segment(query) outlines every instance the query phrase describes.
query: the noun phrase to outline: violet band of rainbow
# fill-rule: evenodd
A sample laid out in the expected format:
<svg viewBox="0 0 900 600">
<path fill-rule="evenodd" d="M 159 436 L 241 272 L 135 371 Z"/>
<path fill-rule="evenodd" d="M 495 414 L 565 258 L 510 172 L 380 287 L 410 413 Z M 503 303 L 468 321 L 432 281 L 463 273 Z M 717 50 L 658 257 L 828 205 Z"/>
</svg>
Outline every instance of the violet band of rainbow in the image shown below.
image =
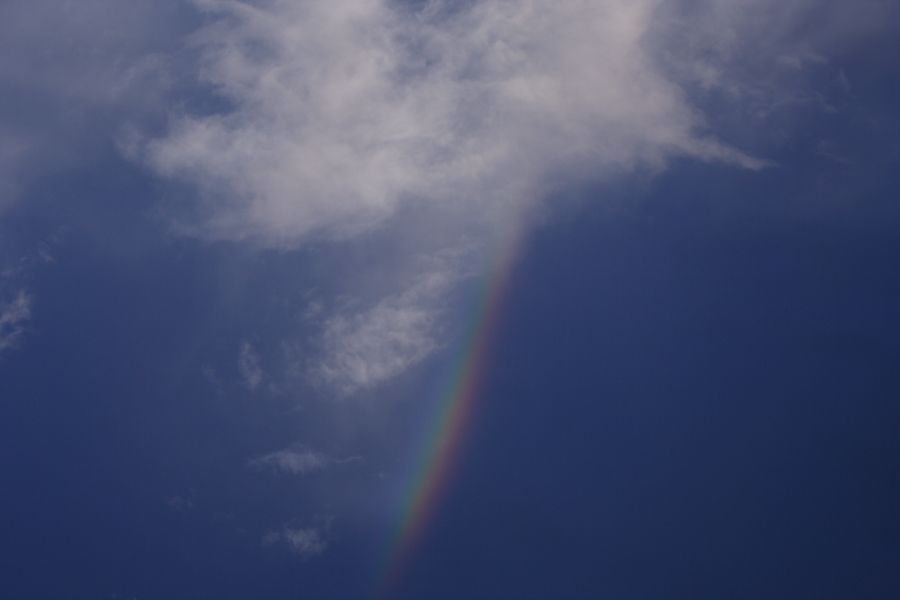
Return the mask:
<svg viewBox="0 0 900 600">
<path fill-rule="evenodd" d="M 489 368 L 490 356 L 500 318 L 500 310 L 508 290 L 513 268 L 520 248 L 520 236 L 514 234 L 495 255 L 495 259 L 484 280 L 471 324 L 455 366 L 449 389 L 445 391 L 425 449 L 408 491 L 404 496 L 407 500 L 391 539 L 388 554 L 379 573 L 379 593 L 386 597 L 395 586 L 435 516 L 442 497 L 446 494 L 463 452 L 464 441 L 474 419 L 482 387 Z"/>
</svg>

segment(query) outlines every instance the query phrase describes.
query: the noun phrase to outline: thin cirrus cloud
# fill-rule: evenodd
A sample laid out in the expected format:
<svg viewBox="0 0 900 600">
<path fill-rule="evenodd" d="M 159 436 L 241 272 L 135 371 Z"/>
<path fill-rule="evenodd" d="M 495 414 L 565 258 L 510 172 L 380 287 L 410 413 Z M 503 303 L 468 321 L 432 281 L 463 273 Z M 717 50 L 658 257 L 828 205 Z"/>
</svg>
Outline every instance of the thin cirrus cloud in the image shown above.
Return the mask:
<svg viewBox="0 0 900 600">
<path fill-rule="evenodd" d="M 31 316 L 31 296 L 23 290 L 19 290 L 12 299 L 5 303 L 0 304 L 0 353 L 15 347 L 25 332 L 26 325 Z"/>
<path fill-rule="evenodd" d="M 350 463 L 361 460 L 360 457 L 337 458 L 302 447 L 293 447 L 267 454 L 252 460 L 249 465 L 259 468 L 267 467 L 280 472 L 292 475 L 304 475 L 322 471 L 332 466 Z"/>
<path fill-rule="evenodd" d="M 242 380 L 243 385 L 251 391 L 256 391 L 262 383 L 265 376 L 261 363 L 261 359 L 253 345 L 246 341 L 241 344 L 238 359 L 238 370 Z"/>
</svg>

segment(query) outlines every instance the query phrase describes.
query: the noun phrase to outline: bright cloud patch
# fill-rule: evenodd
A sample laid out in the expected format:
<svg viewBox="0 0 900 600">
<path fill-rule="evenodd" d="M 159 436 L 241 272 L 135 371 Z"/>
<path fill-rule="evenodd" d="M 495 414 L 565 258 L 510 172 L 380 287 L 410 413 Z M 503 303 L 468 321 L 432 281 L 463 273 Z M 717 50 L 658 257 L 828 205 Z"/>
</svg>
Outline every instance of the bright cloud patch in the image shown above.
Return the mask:
<svg viewBox="0 0 900 600">
<path fill-rule="evenodd" d="M 423 243 L 410 249 L 408 264 L 399 265 L 377 297 L 354 287 L 356 273 L 344 274 L 345 294 L 358 299 L 347 308 L 326 298 L 319 322 L 318 357 L 304 359 L 304 372 L 342 394 L 355 392 L 391 378 L 440 348 L 445 292 L 462 274 L 443 265 L 410 276 L 412 262 L 458 251 L 466 245 L 489 245 L 497 227 L 514 227 L 535 201 L 544 199 L 561 181 L 595 181 L 637 168 L 659 169 L 672 156 L 692 157 L 758 168 L 762 163 L 714 140 L 678 85 L 661 69 L 652 40 L 659 14 L 656 0 L 497 0 L 469 3 L 429 2 L 424 5 L 383 0 L 236 1 L 201 0 L 208 22 L 191 38 L 200 55 L 199 77 L 227 101 L 224 112 L 175 115 L 167 134 L 144 145 L 144 157 L 157 172 L 193 184 L 200 193 L 190 209 L 177 212 L 180 229 L 208 239 L 250 240 L 267 247 L 292 247 L 311 239 L 343 239 L 387 225 L 408 206 L 431 213 L 416 225 Z M 250 388 L 256 380 L 249 356 L 242 355 L 242 372 Z M 436 277 L 446 280 L 441 289 L 428 288 Z"/>
<path fill-rule="evenodd" d="M 859 36 L 884 14 L 883 4 L 868 0 L 849 13 L 840 2 L 704 1 L 616 0 L 506 0 L 403 2 L 396 0 L 259 0 L 195 0 L 206 22 L 190 39 L 200 58 L 195 73 L 223 101 L 221 111 L 174 115 L 166 133 L 140 146 L 143 157 L 157 173 L 189 183 L 198 193 L 188 204 L 173 211 L 180 230 L 207 239 L 248 240 L 265 247 L 292 248 L 310 240 L 344 240 L 375 230 L 410 236 L 404 217 L 415 210 L 420 245 L 409 247 L 407 261 L 386 275 L 378 292 L 360 288 L 358 273 L 335 274 L 344 284 L 338 295 L 353 302 L 321 297 L 315 357 L 303 356 L 303 373 L 345 395 L 387 381 L 444 345 L 445 290 L 423 293 L 421 280 L 438 275 L 453 283 L 463 277 L 444 266 L 422 273 L 409 265 L 471 244 L 476 263 L 499 238 L 498 228 L 515 228 L 529 218 L 536 202 L 549 202 L 560 187 L 596 182 L 639 169 L 652 173 L 679 156 L 757 170 L 767 164 L 719 141 L 691 94 L 716 94 L 741 107 L 737 115 L 761 119 L 785 106 L 816 106 L 818 96 L 808 89 L 801 74 L 824 61 L 820 52 Z M 250 354 L 242 356 L 242 373 L 251 390 L 258 381 Z M 805 27 L 819 12 L 827 28 Z"/>
<path fill-rule="evenodd" d="M 384 298 L 373 305 L 358 311 L 341 311 L 324 321 L 319 358 L 308 372 L 314 380 L 326 383 L 346 394 L 369 387 L 389 379 L 422 360 L 438 347 L 441 327 L 441 297 L 454 281 L 452 272 L 445 268 L 418 275 L 416 283 L 404 292 Z"/>
<path fill-rule="evenodd" d="M 198 221 L 186 224 L 202 236 L 237 239 L 250 238 L 266 244 L 290 244 L 311 235 L 345 236 L 385 221 L 405 202 L 455 202 L 485 213 L 540 193 L 546 180 L 563 172 L 592 177 L 642 164 L 659 165 L 669 156 L 690 156 L 758 167 L 760 163 L 703 135 L 702 120 L 650 58 L 646 41 L 657 3 L 651 0 L 560 0 L 553 2 L 498 0 L 454 8 L 448 2 L 432 2 L 417 10 L 389 0 L 306 1 L 273 0 L 254 4 L 224 0 L 205 0 L 197 3 L 212 16 L 210 23 L 193 38 L 203 57 L 202 77 L 231 103 L 227 113 L 177 118 L 167 136 L 148 145 L 148 159 L 159 172 L 196 183 L 205 193 Z"/>
</svg>

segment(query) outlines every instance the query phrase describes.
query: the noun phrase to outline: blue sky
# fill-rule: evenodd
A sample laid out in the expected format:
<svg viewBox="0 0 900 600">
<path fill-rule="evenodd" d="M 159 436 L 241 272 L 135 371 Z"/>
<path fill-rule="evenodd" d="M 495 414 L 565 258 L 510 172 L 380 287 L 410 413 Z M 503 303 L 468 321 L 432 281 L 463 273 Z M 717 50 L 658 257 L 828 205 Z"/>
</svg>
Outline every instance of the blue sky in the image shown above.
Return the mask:
<svg viewBox="0 0 900 600">
<path fill-rule="evenodd" d="M 894 598 L 900 591 L 900 311 L 900 211 L 896 203 L 900 174 L 900 7 L 884 0 L 600 1 L 286 1 L 11 1 L 0 9 L 0 439 L 4 440 L 0 584 L 8 597 L 45 599 L 530 598 Z M 390 589 L 381 585 L 395 524 L 403 519 L 436 417 L 479 312 L 482 293 L 499 279 L 494 263 L 515 248 L 473 417 L 466 422 L 459 458 L 423 534 Z"/>
</svg>

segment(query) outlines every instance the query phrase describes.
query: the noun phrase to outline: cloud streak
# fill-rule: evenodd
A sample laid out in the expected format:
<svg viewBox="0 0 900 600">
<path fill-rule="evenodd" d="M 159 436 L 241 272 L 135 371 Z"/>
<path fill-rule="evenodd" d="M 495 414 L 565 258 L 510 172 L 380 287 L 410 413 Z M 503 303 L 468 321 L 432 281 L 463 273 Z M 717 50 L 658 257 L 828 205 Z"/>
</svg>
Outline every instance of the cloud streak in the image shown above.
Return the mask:
<svg viewBox="0 0 900 600">
<path fill-rule="evenodd" d="M 256 391 L 262 383 L 265 376 L 261 363 L 261 358 L 254 348 L 253 345 L 245 341 L 241 346 L 238 358 L 238 370 L 244 386 L 251 391 Z"/>
<path fill-rule="evenodd" d="M 332 457 L 320 452 L 301 447 L 294 447 L 281 450 L 262 456 L 251 461 L 250 465 L 254 467 L 269 467 L 276 471 L 293 475 L 304 475 L 325 470 L 331 466 L 350 463 L 361 460 L 359 457 L 339 458 Z"/>
</svg>

